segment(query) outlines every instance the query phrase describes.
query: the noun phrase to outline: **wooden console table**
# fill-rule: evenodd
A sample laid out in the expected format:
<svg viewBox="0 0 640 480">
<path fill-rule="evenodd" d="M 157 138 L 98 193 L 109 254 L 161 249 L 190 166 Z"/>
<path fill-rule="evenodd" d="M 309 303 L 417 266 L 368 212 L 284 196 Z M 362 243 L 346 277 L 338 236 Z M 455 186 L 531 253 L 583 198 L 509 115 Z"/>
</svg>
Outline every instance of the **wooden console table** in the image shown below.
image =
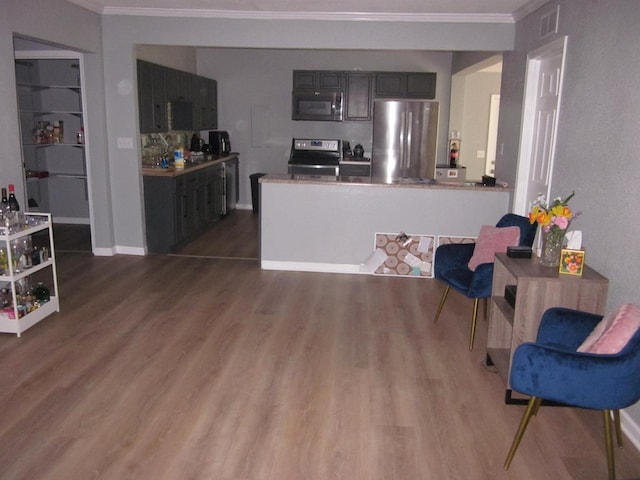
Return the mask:
<svg viewBox="0 0 640 480">
<path fill-rule="evenodd" d="M 565 307 L 598 314 L 604 314 L 608 289 L 608 279 L 586 265 L 582 276 L 560 275 L 557 268 L 541 266 L 538 258 L 526 259 L 509 258 L 505 253 L 497 253 L 495 259 L 491 300 L 489 314 L 489 327 L 487 343 L 487 364 L 494 365 L 506 384 L 505 403 L 521 403 L 512 398 L 509 380 L 513 354 L 517 346 L 524 342 L 535 341 L 542 314 L 550 307 Z M 513 307 L 505 298 L 505 289 L 506 285 L 514 285 L 518 288 Z"/>
</svg>

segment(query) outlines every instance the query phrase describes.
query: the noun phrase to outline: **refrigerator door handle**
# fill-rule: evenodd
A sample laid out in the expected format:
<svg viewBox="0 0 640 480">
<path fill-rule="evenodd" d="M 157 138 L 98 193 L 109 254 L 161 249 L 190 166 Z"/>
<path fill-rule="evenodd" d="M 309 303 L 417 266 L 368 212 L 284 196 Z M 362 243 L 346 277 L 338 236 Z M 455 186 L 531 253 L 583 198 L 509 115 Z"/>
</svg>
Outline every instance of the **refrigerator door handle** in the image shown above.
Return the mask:
<svg viewBox="0 0 640 480">
<path fill-rule="evenodd" d="M 400 144 L 399 161 L 400 165 L 399 166 L 401 170 L 405 168 L 406 144 L 406 114 L 404 111 L 401 116 L 400 123 Z"/>
<path fill-rule="evenodd" d="M 408 172 L 411 166 L 411 159 L 412 127 L 412 112 L 410 111 L 406 113 L 407 118 L 406 125 L 406 153 L 405 166 Z"/>
</svg>

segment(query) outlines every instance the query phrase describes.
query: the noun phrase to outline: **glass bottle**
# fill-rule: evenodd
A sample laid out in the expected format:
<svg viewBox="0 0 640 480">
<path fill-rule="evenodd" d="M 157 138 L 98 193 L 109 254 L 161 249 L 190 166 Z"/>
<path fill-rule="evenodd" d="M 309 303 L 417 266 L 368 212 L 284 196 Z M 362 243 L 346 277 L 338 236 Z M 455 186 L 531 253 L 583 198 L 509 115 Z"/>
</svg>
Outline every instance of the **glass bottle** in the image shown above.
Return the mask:
<svg viewBox="0 0 640 480">
<path fill-rule="evenodd" d="M 16 212 L 20 210 L 20 208 L 19 204 L 15 195 L 15 187 L 13 184 L 9 184 L 9 190 L 8 205 L 10 210 L 12 211 L 16 211 Z"/>
</svg>

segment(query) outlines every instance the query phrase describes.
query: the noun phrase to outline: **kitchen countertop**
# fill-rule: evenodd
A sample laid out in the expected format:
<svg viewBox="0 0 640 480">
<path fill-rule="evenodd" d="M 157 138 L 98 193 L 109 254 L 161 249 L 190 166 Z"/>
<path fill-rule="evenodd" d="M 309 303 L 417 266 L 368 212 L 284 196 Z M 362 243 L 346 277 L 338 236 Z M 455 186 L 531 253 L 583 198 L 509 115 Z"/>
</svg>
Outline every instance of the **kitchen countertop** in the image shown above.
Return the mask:
<svg viewBox="0 0 640 480">
<path fill-rule="evenodd" d="M 169 168 L 165 168 L 146 166 L 142 166 L 141 171 L 143 176 L 176 177 L 181 175 L 213 166 L 222 162 L 238 158 L 238 153 L 232 152 L 224 156 L 214 155 L 207 155 L 197 156 L 197 161 L 193 162 L 189 160 L 185 160 L 185 168 L 181 169 L 175 169 L 173 166 Z"/>
<path fill-rule="evenodd" d="M 464 182 L 442 181 L 423 179 L 405 179 L 390 184 L 385 182 L 380 179 L 360 177 L 339 177 L 335 180 L 327 180 L 311 178 L 294 178 L 289 174 L 269 174 L 260 178 L 258 182 L 265 183 L 313 184 L 316 185 L 352 185 L 378 187 L 413 188 L 424 189 L 424 188 L 433 189 L 492 191 L 510 191 L 511 187 L 498 185 L 494 186 L 487 186 L 474 182 Z"/>
</svg>

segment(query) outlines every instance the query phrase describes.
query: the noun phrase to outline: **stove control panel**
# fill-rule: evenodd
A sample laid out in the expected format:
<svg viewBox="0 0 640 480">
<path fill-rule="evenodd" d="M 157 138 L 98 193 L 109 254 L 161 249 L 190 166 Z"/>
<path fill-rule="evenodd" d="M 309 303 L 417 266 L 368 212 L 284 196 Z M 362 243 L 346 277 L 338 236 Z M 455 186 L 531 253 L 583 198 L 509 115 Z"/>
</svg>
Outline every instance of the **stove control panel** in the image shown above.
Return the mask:
<svg viewBox="0 0 640 480">
<path fill-rule="evenodd" d="M 293 144 L 295 150 L 320 151 L 329 152 L 340 152 L 341 148 L 341 140 L 313 139 L 294 139 Z"/>
</svg>

